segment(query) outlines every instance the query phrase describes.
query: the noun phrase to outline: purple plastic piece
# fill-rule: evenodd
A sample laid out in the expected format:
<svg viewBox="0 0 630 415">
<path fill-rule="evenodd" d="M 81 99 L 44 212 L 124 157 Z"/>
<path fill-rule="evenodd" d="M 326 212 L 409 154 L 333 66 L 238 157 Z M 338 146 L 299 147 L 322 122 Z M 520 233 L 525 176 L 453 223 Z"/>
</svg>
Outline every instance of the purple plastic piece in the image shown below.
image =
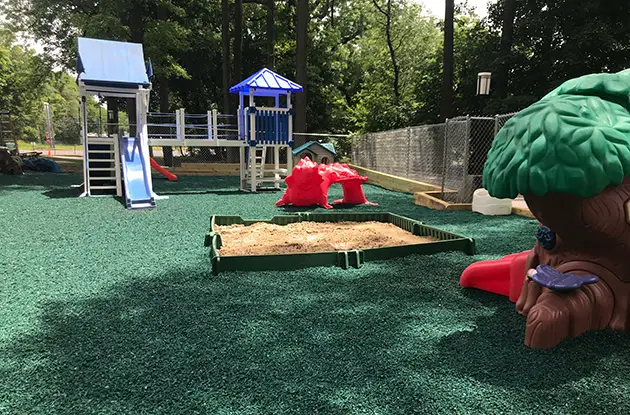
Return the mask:
<svg viewBox="0 0 630 415">
<path fill-rule="evenodd" d="M 587 284 L 592 284 L 599 281 L 599 277 L 590 274 L 582 275 L 578 275 L 571 273 L 563 274 L 552 267 L 547 265 L 540 265 L 536 267 L 536 273 L 531 278 L 532 280 L 545 287 L 557 291 L 565 292 L 575 290 Z"/>
</svg>

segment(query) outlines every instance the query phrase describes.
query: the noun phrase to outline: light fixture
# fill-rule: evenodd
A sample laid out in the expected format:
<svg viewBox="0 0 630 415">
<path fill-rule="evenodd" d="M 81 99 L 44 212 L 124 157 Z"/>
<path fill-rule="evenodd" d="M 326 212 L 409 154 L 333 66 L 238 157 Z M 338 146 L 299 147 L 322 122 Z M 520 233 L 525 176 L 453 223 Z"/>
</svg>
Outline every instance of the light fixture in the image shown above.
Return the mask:
<svg viewBox="0 0 630 415">
<path fill-rule="evenodd" d="M 491 74 L 490 72 L 480 72 L 479 74 L 478 72 L 477 89 L 477 95 L 489 95 L 490 92 Z"/>
</svg>

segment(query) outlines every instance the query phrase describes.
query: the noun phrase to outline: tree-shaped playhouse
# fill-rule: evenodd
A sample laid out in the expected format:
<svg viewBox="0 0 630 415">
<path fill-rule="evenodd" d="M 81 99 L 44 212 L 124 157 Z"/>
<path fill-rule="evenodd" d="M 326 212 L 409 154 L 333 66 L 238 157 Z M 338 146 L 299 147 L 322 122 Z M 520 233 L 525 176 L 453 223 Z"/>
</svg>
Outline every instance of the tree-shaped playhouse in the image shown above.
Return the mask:
<svg viewBox="0 0 630 415">
<path fill-rule="evenodd" d="M 483 173 L 484 185 L 491 195 L 500 198 L 513 198 L 522 193 L 532 212 L 541 224 L 537 242 L 527 258 L 521 292 L 516 304 L 517 311 L 527 317 L 525 342 L 528 346 L 540 348 L 551 347 L 567 337 L 579 335 L 588 330 L 609 328 L 628 330 L 630 326 L 630 70 L 614 74 L 593 74 L 567 81 L 542 99 L 514 116 L 499 133 L 493 143 Z"/>
</svg>

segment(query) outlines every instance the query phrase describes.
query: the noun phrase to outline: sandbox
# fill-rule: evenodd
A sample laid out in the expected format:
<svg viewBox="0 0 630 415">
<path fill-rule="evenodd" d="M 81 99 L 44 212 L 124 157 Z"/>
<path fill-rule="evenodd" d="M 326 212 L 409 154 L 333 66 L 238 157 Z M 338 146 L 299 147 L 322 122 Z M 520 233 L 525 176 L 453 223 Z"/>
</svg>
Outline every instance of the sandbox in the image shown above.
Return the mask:
<svg viewBox="0 0 630 415">
<path fill-rule="evenodd" d="M 461 251 L 471 255 L 475 253 L 474 240 L 425 225 L 421 222 L 390 213 L 300 213 L 295 215 L 277 216 L 269 220 L 245 220 L 239 216 L 212 216 L 210 231 L 206 234 L 205 245 L 210 248 L 211 269 L 214 275 L 226 270 L 289 270 L 315 266 L 338 266 L 344 268 L 360 268 L 364 262 L 388 259 L 414 254 L 428 254 L 446 251 Z"/>
<path fill-rule="evenodd" d="M 392 224 L 374 221 L 360 222 L 315 222 L 307 221 L 288 224 L 284 226 L 261 222 L 247 226 L 240 224 L 224 226 L 217 226 L 217 232 L 221 235 L 223 244 L 218 253 L 222 256 L 289 254 L 312 252 L 321 252 L 378 248 L 389 246 L 411 245 L 437 241 L 437 239 L 427 236 L 418 236 Z"/>
</svg>

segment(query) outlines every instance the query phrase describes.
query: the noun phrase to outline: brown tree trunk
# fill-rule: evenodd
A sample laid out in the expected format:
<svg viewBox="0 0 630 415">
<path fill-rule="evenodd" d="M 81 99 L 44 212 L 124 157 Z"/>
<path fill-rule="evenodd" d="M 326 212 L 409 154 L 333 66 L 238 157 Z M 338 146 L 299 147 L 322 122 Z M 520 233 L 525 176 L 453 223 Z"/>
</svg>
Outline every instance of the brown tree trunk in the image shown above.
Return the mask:
<svg viewBox="0 0 630 415">
<path fill-rule="evenodd" d="M 143 24 L 144 8 L 142 3 L 134 2 L 133 5 L 130 16 L 129 26 L 131 35 L 131 41 L 135 43 L 143 43 L 144 37 L 144 28 Z M 136 108 L 136 100 L 133 98 L 127 98 L 127 111 L 129 122 L 129 133 L 130 137 L 135 137 L 137 132 L 136 125 L 137 121 Z"/>
<path fill-rule="evenodd" d="M 230 84 L 230 21 L 229 0 L 221 0 L 222 18 L 222 75 L 223 97 L 223 107 L 222 109 L 224 113 L 229 113 L 230 109 L 230 96 L 229 92 Z"/>
<path fill-rule="evenodd" d="M 516 13 L 517 0 L 504 0 L 503 22 L 500 49 L 500 60 L 496 78 L 496 95 L 500 98 L 504 98 L 507 96 L 508 78 L 509 70 L 510 66 L 509 63 L 513 40 L 514 21 Z"/>
<path fill-rule="evenodd" d="M 373 0 L 373 3 L 379 12 L 381 12 L 386 18 L 386 40 L 394 74 L 393 83 L 393 87 L 394 97 L 397 104 L 399 100 L 399 70 L 392 41 L 391 31 L 392 15 L 391 4 L 391 0 L 387 0 L 386 6 L 384 10 L 379 4 L 377 0 Z"/>
<path fill-rule="evenodd" d="M 243 4 L 242 0 L 235 0 L 234 7 L 234 21 L 233 44 L 233 61 L 234 65 L 232 74 L 232 78 L 235 83 L 242 81 L 242 50 Z M 239 153 L 239 149 L 232 147 L 226 149 L 227 162 L 234 163 L 238 161 Z M 232 95 L 230 100 L 231 104 L 227 113 L 232 114 L 236 114 L 238 106 L 238 95 Z"/>
<path fill-rule="evenodd" d="M 168 113 L 170 109 L 169 100 L 170 89 L 169 84 L 169 80 L 164 71 L 158 79 L 159 93 L 160 91 L 159 100 L 159 110 L 164 113 Z M 163 163 L 167 166 L 174 167 L 173 156 L 173 148 L 169 146 L 162 147 L 163 155 Z M 158 5 L 157 15 L 159 20 L 164 21 L 168 21 L 168 8 L 163 4 Z"/>
<path fill-rule="evenodd" d="M 170 109 L 169 100 L 169 84 L 168 80 L 166 76 L 162 76 L 158 79 L 160 95 L 159 99 L 160 105 L 160 112 L 168 113 Z M 172 167 L 174 166 L 173 153 L 173 147 L 162 147 L 163 151 L 164 164 L 168 166 Z"/>
<path fill-rule="evenodd" d="M 452 117 L 453 105 L 453 64 L 454 32 L 454 0 L 446 0 L 445 13 L 445 17 L 443 63 L 443 77 L 442 96 L 441 113 L 440 117 L 442 121 Z"/>
<path fill-rule="evenodd" d="M 528 264 L 528 269 L 540 265 L 548 265 L 563 273 L 592 274 L 600 278 L 599 282 L 565 293 L 560 293 L 544 288 L 534 281 L 526 280 L 516 307 L 517 311 L 527 317 L 526 336 L 526 345 L 538 348 L 552 347 L 567 337 L 574 337 L 588 330 L 598 330 L 606 328 L 630 330 L 629 308 L 630 302 L 630 257 L 626 249 L 630 244 L 630 226 L 626 220 L 625 205 L 630 199 L 630 178 L 626 178 L 621 185 L 607 188 L 596 197 L 585 199 L 565 194 L 550 194 L 540 197 L 531 194 L 525 196 L 529 207 L 541 223 L 556 232 L 555 246 L 545 249 L 537 242 L 533 259 Z"/>
<path fill-rule="evenodd" d="M 306 118 L 307 110 L 307 84 L 308 80 L 307 73 L 307 34 L 309 19 L 309 5 L 308 0 L 297 0 L 296 47 L 296 73 L 297 83 L 304 88 L 303 92 L 296 93 L 295 104 L 295 113 L 294 132 L 299 133 L 305 133 L 307 130 L 307 122 Z M 302 136 L 295 136 L 295 145 L 298 146 L 306 142 L 306 137 Z"/>
<path fill-rule="evenodd" d="M 273 70 L 275 66 L 275 0 L 267 0 L 267 19 L 266 23 L 267 39 L 267 67 Z"/>
</svg>

